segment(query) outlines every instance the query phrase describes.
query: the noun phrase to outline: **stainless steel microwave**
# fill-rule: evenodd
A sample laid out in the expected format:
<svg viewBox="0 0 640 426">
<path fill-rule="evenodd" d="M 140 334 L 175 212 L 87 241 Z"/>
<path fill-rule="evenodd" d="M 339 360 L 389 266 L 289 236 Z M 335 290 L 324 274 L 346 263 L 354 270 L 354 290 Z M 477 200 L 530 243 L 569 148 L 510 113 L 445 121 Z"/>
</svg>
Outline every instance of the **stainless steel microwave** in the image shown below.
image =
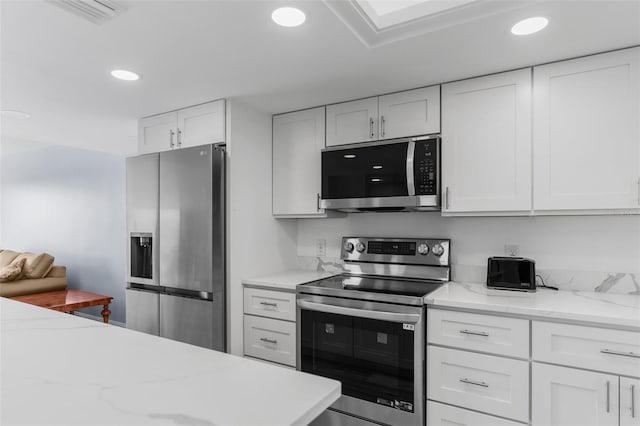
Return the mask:
<svg viewBox="0 0 640 426">
<path fill-rule="evenodd" d="M 322 152 L 322 179 L 320 207 L 325 209 L 351 212 L 378 211 L 440 210 L 440 135 L 428 135 L 419 137 L 397 139 L 380 142 L 345 145 L 326 148 Z"/>
</svg>

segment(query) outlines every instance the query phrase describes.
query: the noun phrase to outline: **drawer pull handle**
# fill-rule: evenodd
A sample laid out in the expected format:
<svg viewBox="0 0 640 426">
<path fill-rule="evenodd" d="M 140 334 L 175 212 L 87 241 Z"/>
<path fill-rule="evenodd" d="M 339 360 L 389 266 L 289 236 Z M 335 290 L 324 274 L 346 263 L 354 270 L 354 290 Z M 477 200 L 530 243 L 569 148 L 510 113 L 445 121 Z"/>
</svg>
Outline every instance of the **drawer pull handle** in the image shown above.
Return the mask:
<svg viewBox="0 0 640 426">
<path fill-rule="evenodd" d="M 635 418 L 635 385 L 631 385 L 631 412 L 632 418 Z"/>
<path fill-rule="evenodd" d="M 260 342 L 261 341 L 265 343 L 274 344 L 272 345 L 277 345 L 277 340 L 275 340 L 264 338 L 260 338 Z"/>
<path fill-rule="evenodd" d="M 606 354 L 614 355 L 631 357 L 636 358 L 640 358 L 640 354 L 637 354 L 633 352 L 627 352 L 615 351 L 607 349 L 603 349 L 599 352 Z"/>
<path fill-rule="evenodd" d="M 606 402 L 607 406 L 606 411 L 608 414 L 610 411 L 610 383 L 608 380 L 606 383 Z"/>
<path fill-rule="evenodd" d="M 477 386 L 488 388 L 489 386 L 487 383 L 483 382 L 474 381 L 464 378 L 458 380 L 460 381 L 460 382 Z"/>
<path fill-rule="evenodd" d="M 267 302 L 260 302 L 261 305 L 266 306 L 273 307 L 277 307 L 277 303 Z"/>
<path fill-rule="evenodd" d="M 458 331 L 462 334 L 475 335 L 479 336 L 488 337 L 489 335 L 489 333 L 483 332 L 473 331 L 465 329 Z"/>
</svg>

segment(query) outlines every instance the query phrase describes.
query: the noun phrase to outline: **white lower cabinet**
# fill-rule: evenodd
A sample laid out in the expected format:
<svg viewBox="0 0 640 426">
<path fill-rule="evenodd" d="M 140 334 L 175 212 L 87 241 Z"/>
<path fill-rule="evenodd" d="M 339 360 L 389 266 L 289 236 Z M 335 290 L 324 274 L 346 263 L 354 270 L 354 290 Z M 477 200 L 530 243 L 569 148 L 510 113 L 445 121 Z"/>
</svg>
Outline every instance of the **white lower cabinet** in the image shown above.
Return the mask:
<svg viewBox="0 0 640 426">
<path fill-rule="evenodd" d="M 291 292 L 259 288 L 244 287 L 244 355 L 266 361 L 296 367 L 296 330 L 295 293 Z"/>
<path fill-rule="evenodd" d="M 640 426 L 640 380 L 622 377 L 621 376 L 619 389 L 620 423 L 621 426 Z"/>
<path fill-rule="evenodd" d="M 527 361 L 508 359 L 500 357 L 438 347 L 431 345 L 428 349 L 427 395 L 429 399 L 439 401 L 525 422 L 529 420 L 529 365 Z"/>
<path fill-rule="evenodd" d="M 496 417 L 464 409 L 431 401 L 427 401 L 427 426 L 518 426 L 523 424 Z"/>
<path fill-rule="evenodd" d="M 295 366 L 296 360 L 296 324 L 291 322 L 253 316 L 249 315 L 245 315 L 244 320 L 244 351 L 246 355 L 286 365 Z"/>
<path fill-rule="evenodd" d="M 541 364 L 534 362 L 532 368 L 532 426 L 618 426 L 618 376 L 564 367 Z"/>
</svg>

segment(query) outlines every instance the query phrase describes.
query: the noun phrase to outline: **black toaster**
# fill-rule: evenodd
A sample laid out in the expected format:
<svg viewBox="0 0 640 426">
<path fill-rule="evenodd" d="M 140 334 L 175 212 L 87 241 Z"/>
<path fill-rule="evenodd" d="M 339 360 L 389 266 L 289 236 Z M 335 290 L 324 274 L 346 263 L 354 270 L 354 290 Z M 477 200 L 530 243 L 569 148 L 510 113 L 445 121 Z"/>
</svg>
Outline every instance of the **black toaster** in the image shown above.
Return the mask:
<svg viewBox="0 0 640 426">
<path fill-rule="evenodd" d="M 535 260 L 519 257 L 488 257 L 487 280 L 486 284 L 488 288 L 502 289 L 524 291 L 536 291 L 535 270 Z"/>
</svg>

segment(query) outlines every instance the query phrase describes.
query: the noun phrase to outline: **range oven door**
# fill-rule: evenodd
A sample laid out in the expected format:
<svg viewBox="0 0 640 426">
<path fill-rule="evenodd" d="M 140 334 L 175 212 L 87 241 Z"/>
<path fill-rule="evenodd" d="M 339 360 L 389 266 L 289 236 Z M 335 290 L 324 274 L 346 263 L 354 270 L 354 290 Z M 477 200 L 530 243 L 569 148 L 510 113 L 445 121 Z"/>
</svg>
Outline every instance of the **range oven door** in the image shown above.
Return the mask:
<svg viewBox="0 0 640 426">
<path fill-rule="evenodd" d="M 342 381 L 342 395 L 331 408 L 388 425 L 424 425 L 424 308 L 322 296 L 299 294 L 297 301 L 298 338 L 297 365 L 301 371 Z"/>
<path fill-rule="evenodd" d="M 437 135 L 412 138 L 406 138 L 380 142 L 339 146 L 327 148 L 322 151 L 322 195 L 319 208 L 349 211 L 387 210 L 434 210 L 439 208 L 440 166 L 439 139 Z"/>
</svg>

